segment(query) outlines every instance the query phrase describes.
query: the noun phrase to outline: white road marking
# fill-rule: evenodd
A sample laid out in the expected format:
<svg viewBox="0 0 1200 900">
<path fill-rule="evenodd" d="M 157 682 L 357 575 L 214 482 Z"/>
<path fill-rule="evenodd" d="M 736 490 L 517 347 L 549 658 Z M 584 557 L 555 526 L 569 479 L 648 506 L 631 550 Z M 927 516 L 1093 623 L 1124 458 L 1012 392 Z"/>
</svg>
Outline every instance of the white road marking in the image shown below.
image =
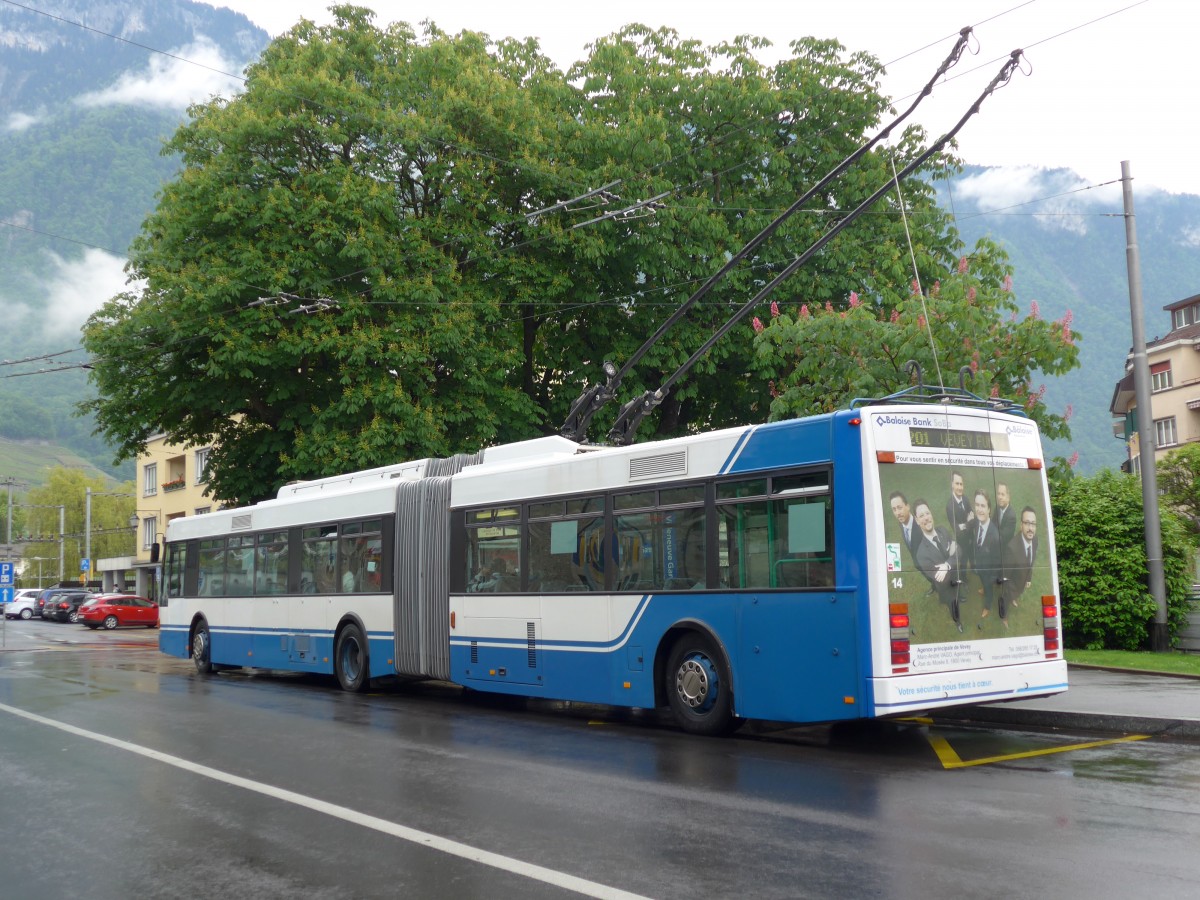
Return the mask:
<svg viewBox="0 0 1200 900">
<path fill-rule="evenodd" d="M 451 855 L 568 890 L 584 896 L 612 900 L 648 900 L 642 896 L 547 868 L 476 848 L 468 845 L 291 791 L 254 781 L 149 748 L 80 728 L 0 703 L 0 711 L 80 737 L 137 754 L 182 770 L 318 812 Z"/>
</svg>

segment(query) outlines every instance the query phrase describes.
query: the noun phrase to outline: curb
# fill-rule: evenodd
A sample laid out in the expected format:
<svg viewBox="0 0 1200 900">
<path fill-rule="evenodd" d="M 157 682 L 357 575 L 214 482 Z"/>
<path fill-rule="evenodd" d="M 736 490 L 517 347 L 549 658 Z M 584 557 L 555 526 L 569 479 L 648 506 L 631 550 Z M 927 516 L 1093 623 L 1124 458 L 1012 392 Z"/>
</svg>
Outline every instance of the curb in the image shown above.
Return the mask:
<svg viewBox="0 0 1200 900">
<path fill-rule="evenodd" d="M 1017 725 L 1056 729 L 1073 729 L 1128 734 L 1132 733 L 1200 740 L 1200 721 L 1188 719 L 1167 719 L 1097 713 L 1006 708 L 1002 706 L 969 706 L 958 709 L 943 709 L 936 712 L 935 718 L 986 724 Z"/>
<path fill-rule="evenodd" d="M 1132 668 L 1107 666 L 1084 663 L 1078 663 L 1068 662 L 1068 669 L 1075 668 L 1126 674 L 1141 675 L 1149 677 L 1160 677 L 1190 679 L 1200 681 L 1200 674 L 1166 672 Z"/>
</svg>

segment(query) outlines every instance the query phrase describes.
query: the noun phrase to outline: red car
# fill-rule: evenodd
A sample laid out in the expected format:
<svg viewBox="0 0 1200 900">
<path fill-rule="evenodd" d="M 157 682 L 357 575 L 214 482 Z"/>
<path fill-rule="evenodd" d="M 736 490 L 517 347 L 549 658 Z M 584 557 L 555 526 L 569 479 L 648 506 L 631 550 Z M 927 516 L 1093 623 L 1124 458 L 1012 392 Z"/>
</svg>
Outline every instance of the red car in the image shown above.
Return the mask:
<svg viewBox="0 0 1200 900">
<path fill-rule="evenodd" d="M 151 628 L 159 627 L 158 604 L 146 598 L 132 595 L 103 595 L 90 600 L 78 609 L 78 622 L 92 629 L 96 629 L 102 626 L 107 629 L 114 629 L 120 626 L 143 626 Z"/>
</svg>

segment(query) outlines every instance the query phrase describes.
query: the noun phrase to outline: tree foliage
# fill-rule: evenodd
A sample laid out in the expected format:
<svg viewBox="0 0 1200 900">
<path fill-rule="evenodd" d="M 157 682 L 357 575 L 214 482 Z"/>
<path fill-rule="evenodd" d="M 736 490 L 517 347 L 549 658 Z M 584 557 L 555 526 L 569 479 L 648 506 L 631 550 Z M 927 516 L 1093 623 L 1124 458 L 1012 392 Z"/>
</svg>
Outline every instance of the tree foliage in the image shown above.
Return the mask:
<svg viewBox="0 0 1200 900">
<path fill-rule="evenodd" d="M 1063 631 L 1066 646 L 1079 649 L 1143 649 L 1148 646 L 1149 624 L 1155 620 L 1156 604 L 1149 590 L 1141 484 L 1135 476 L 1104 470 L 1093 476 L 1075 476 L 1052 495 L 1061 597 Z M 1161 516 L 1163 560 L 1168 606 L 1168 625 L 1172 643 L 1186 622 L 1192 571 L 1192 551 L 1186 528 L 1177 515 L 1164 509 Z"/>
<path fill-rule="evenodd" d="M 1168 453 L 1157 465 L 1157 479 L 1163 505 L 1175 509 L 1190 522 L 1194 534 L 1200 527 L 1200 444 L 1187 444 Z"/>
<path fill-rule="evenodd" d="M 340 5 L 331 26 L 298 23 L 249 68 L 245 94 L 198 105 L 165 149 L 183 161 L 132 248 L 130 270 L 140 284 L 108 302 L 84 329 L 99 399 L 86 405 L 123 459 L 137 454 L 148 437 L 162 432 L 175 444 L 212 444 L 210 489 L 219 500 L 248 502 L 269 495 L 283 482 L 428 455 L 444 455 L 553 431 L 606 357 L 621 363 L 707 277 L 810 185 L 861 144 L 889 111 L 878 90 L 879 62 L 829 41 L 802 39 L 779 65 L 763 66 L 752 54 L 763 42 L 750 36 L 711 46 L 635 25 L 593 43 L 588 58 L 561 73 L 530 40 L 492 42 L 480 34 L 375 27 L 367 10 Z M 823 232 L 831 216 L 854 207 L 889 178 L 891 159 L 869 154 L 688 315 L 625 381 L 627 394 L 655 387 L 760 287 Z M 910 276 L 903 222 L 886 203 L 880 214 L 855 225 L 789 282 L 790 294 L 811 304 L 840 301 L 854 288 L 885 298 Z M 645 432 L 666 435 L 760 419 L 768 403 L 766 384 L 744 377 L 757 365 L 750 341 L 723 340 L 667 397 Z M 954 229 L 923 181 L 906 187 L 919 269 L 931 277 L 952 264 L 958 250 Z M 891 153 L 900 167 L 919 152 L 925 136 L 915 127 L 896 137 Z M 320 298 L 334 303 L 311 315 L 292 314 Z M 604 216 L 656 196 L 660 205 Z M 603 185 L 619 197 L 579 197 Z M 284 306 L 256 301 L 283 295 L 299 298 Z"/>
<path fill-rule="evenodd" d="M 136 498 L 131 482 L 114 487 L 101 478 L 90 477 L 77 469 L 57 467 L 49 470 L 46 482 L 28 491 L 24 498 L 22 533 L 32 536 L 25 546 L 26 573 L 37 571 L 36 558 L 41 558 L 44 580 L 49 584 L 58 571 L 60 513 L 58 507 L 63 506 L 62 521 L 64 535 L 62 543 L 63 573 L 67 579 L 76 578 L 81 571 L 80 563 L 87 555 L 89 545 L 92 560 L 133 555 L 136 531 L 130 528 L 128 522 L 136 507 Z M 87 490 L 93 490 L 90 521 L 90 542 L 88 532 Z"/>
<path fill-rule="evenodd" d="M 1050 412 L 1043 400 L 1044 388 L 1032 385 L 1036 374 L 1057 375 L 1077 366 L 1078 353 L 1069 318 L 1053 322 L 1042 321 L 1035 308 L 1022 319 L 1011 291 L 1011 270 L 1002 249 L 982 238 L 970 256 L 966 256 L 922 293 L 915 282 L 907 292 L 877 285 L 870 294 L 852 293 L 845 302 L 817 302 L 802 298 L 800 304 L 774 305 L 767 325 L 755 319 L 756 345 L 762 370 L 773 376 L 771 417 L 776 419 L 834 410 L 855 397 L 880 397 L 909 386 L 912 377 L 905 367 L 910 359 L 919 362 L 925 383 L 958 387 L 961 369 L 965 386 L 978 395 L 1019 401 L 1048 438 L 1069 435 L 1065 414 Z"/>
</svg>

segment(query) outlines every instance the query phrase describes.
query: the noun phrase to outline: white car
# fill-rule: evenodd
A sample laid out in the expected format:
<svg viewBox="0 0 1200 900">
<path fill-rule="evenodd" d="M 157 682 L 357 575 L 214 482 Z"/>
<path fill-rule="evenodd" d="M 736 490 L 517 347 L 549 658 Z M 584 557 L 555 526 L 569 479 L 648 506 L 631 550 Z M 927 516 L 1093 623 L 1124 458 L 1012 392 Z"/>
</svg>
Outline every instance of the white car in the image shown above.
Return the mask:
<svg viewBox="0 0 1200 900">
<path fill-rule="evenodd" d="M 22 589 L 15 592 L 14 597 L 4 608 L 4 614 L 6 618 L 19 618 L 25 620 L 29 620 L 35 615 L 37 599 L 40 593 L 40 589 Z"/>
</svg>

